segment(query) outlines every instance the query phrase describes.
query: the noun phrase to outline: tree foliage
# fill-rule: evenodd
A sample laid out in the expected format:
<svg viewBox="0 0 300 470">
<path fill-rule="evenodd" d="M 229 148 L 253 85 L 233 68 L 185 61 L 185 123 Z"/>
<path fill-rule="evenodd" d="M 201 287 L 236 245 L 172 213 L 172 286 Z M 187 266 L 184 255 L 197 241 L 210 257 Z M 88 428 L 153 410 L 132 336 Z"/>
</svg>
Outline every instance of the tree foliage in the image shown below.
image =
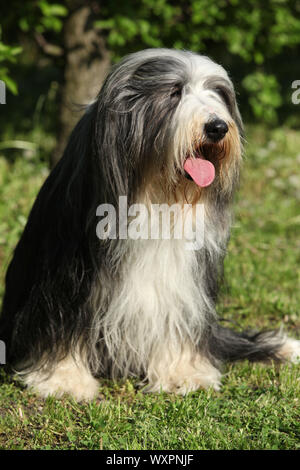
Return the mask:
<svg viewBox="0 0 300 470">
<path fill-rule="evenodd" d="M 1 26 L 0 28 L 0 79 L 4 81 L 9 89 L 13 94 L 17 94 L 17 88 L 16 83 L 9 75 L 9 64 L 15 62 L 17 57 L 20 53 L 23 48 L 15 46 L 10 46 L 6 44 L 1 41 Z"/>
<path fill-rule="evenodd" d="M 289 72 L 295 74 L 300 72 L 300 0 L 213 0 L 134 0 L 129 3 L 117 0 L 105 8 L 102 19 L 97 22 L 97 26 L 107 31 L 107 42 L 117 58 L 127 52 L 146 47 L 171 47 L 187 49 L 211 56 L 229 69 L 240 83 L 239 91 L 243 96 L 244 101 L 248 101 L 256 118 L 271 122 L 276 121 L 276 111 L 283 103 L 281 87 L 290 86 L 290 82 L 297 77 L 292 75 L 289 82 L 282 74 L 282 65 L 287 64 Z M 294 62 L 292 68 L 290 61 Z"/>
<path fill-rule="evenodd" d="M 17 94 L 17 81 L 19 77 L 12 77 L 9 74 L 9 65 L 16 62 L 23 48 L 18 44 L 14 46 L 14 37 L 20 37 L 23 32 L 29 39 L 34 37 L 34 35 L 52 31 L 56 33 L 62 31 L 63 21 L 63 17 L 67 15 L 68 9 L 62 4 L 53 4 L 45 0 L 31 0 L 24 2 L 19 2 L 12 0 L 11 2 L 7 2 L 3 9 L 2 27 L 6 36 L 11 40 L 12 44 L 5 44 L 2 39 L 0 30 L 0 78 L 5 82 L 7 86 L 13 94 Z"/>
<path fill-rule="evenodd" d="M 148 47 L 171 47 L 191 50 L 208 55 L 228 68 L 236 83 L 242 100 L 247 108 L 248 104 L 256 118 L 275 123 L 277 116 L 277 110 L 290 104 L 290 83 L 299 77 L 300 33 L 300 0 L 213 0 L 133 0 L 126 2 L 122 0 L 104 0 L 100 2 L 92 2 L 98 12 L 98 18 L 93 25 L 103 32 L 114 61 L 129 52 Z M 3 28 L 6 45 L 0 42 L 0 73 L 12 91 L 16 91 L 12 80 L 8 75 L 9 63 L 14 60 L 20 52 L 20 48 L 13 38 L 20 37 L 16 32 L 28 37 L 46 36 L 58 48 L 61 44 L 61 34 L 64 18 L 72 8 L 85 3 L 84 1 L 58 1 L 54 3 L 46 0 L 30 0 L 22 3 L 12 0 L 6 8 L 8 13 L 4 15 Z M 18 6 L 12 15 L 12 10 L 17 2 Z M 20 77 L 13 77 L 16 81 Z"/>
</svg>

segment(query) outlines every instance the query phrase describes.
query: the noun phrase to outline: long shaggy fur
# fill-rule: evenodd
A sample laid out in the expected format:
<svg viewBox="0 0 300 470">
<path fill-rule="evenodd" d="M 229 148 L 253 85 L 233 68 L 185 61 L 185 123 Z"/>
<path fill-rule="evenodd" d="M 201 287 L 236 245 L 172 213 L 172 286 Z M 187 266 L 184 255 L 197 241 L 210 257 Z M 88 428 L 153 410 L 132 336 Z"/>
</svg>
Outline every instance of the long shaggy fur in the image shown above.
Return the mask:
<svg viewBox="0 0 300 470">
<path fill-rule="evenodd" d="M 160 49 L 143 51 L 128 56 L 112 69 L 97 97 L 73 131 L 63 157 L 47 179 L 36 200 L 7 272 L 5 293 L 0 326 L 0 338 L 6 342 L 8 364 L 42 395 L 71 393 L 78 399 L 90 398 L 98 392 L 95 377 L 141 377 L 152 391 L 162 389 L 182 393 L 202 387 L 219 388 L 221 364 L 227 361 L 279 359 L 290 354 L 282 352 L 287 339 L 277 332 L 255 333 L 237 333 L 219 325 L 215 308 L 231 221 L 230 205 L 238 182 L 242 150 L 241 137 L 243 128 L 232 84 L 224 69 L 207 58 L 192 53 Z M 198 251 L 185 250 L 185 240 L 130 240 L 116 239 L 99 240 L 96 235 L 96 206 L 105 203 L 119 208 L 119 196 L 127 196 L 128 204 L 203 203 L 205 208 L 205 245 Z M 185 177 L 183 167 L 186 157 L 200 154 L 214 164 L 216 171 L 215 181 L 208 188 L 200 188 Z M 220 143 L 212 143 L 206 139 L 203 128 L 213 113 L 228 123 L 228 133 Z M 300 347 L 295 341 L 292 350 Z"/>
</svg>

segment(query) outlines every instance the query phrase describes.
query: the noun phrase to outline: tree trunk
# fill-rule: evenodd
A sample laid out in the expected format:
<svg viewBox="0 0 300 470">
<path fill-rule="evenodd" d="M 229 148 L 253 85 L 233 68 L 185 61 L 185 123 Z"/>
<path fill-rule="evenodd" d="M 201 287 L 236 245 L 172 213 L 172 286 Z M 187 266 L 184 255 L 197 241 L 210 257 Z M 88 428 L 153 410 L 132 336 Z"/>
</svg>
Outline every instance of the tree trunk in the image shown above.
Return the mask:
<svg viewBox="0 0 300 470">
<path fill-rule="evenodd" d="M 86 105 L 94 99 L 99 91 L 107 73 L 110 63 L 110 57 L 103 38 L 97 29 L 93 27 L 94 15 L 90 6 L 82 6 L 69 14 L 64 26 L 64 44 L 65 58 L 64 81 L 61 91 L 61 100 L 58 123 L 58 137 L 57 144 L 51 159 L 51 166 L 53 166 L 58 162 L 62 155 L 70 134 L 72 130 L 84 111 L 77 105 Z"/>
</svg>

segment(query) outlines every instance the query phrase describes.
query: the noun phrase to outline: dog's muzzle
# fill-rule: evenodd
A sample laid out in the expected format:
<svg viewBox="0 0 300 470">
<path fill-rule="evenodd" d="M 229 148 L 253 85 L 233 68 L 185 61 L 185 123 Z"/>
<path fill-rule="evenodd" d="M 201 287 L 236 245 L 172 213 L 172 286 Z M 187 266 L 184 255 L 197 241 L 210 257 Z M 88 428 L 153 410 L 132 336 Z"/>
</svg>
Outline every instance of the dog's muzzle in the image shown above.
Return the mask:
<svg viewBox="0 0 300 470">
<path fill-rule="evenodd" d="M 200 187 L 207 187 L 214 181 L 215 175 L 215 168 L 213 163 L 207 159 L 203 153 L 203 149 L 200 146 L 193 158 L 187 157 L 184 163 L 184 167 L 185 175 L 188 179 L 192 179 Z M 210 145 L 216 144 L 224 138 L 229 129 L 226 122 L 214 115 L 204 126 L 204 131 L 206 143 Z"/>
</svg>

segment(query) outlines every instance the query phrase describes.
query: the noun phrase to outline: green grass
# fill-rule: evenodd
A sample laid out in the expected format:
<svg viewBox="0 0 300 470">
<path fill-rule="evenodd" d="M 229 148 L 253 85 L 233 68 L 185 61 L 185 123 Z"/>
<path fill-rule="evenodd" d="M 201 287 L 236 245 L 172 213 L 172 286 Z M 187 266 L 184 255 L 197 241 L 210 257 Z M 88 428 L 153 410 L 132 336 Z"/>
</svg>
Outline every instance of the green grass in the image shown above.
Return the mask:
<svg viewBox="0 0 300 470">
<path fill-rule="evenodd" d="M 200 391 L 185 397 L 164 394 L 144 395 L 138 389 L 134 381 L 114 383 L 105 380 L 101 385 L 98 399 L 89 404 L 79 404 L 69 399 L 57 400 L 52 398 L 42 401 L 2 372 L 0 394 L 0 448 L 11 449 L 284 449 L 300 449 L 300 425 L 299 414 L 300 396 L 299 367 L 290 365 L 280 366 L 253 365 L 244 362 L 225 369 L 222 392 Z M 226 283 L 223 288 L 218 310 L 221 316 L 234 322 L 238 328 L 253 327 L 277 327 L 283 324 L 293 337 L 299 337 L 300 275 L 299 265 L 300 192 L 299 159 L 300 139 L 299 132 L 283 129 L 268 131 L 258 128 L 249 128 L 242 182 L 236 203 L 236 216 L 225 266 Z M 33 155 L 22 155 L 12 164 L 7 163 L 0 151 L 0 296 L 3 292 L 4 272 L 11 252 L 24 226 L 28 212 L 38 189 L 47 174 L 46 167 Z"/>
</svg>

